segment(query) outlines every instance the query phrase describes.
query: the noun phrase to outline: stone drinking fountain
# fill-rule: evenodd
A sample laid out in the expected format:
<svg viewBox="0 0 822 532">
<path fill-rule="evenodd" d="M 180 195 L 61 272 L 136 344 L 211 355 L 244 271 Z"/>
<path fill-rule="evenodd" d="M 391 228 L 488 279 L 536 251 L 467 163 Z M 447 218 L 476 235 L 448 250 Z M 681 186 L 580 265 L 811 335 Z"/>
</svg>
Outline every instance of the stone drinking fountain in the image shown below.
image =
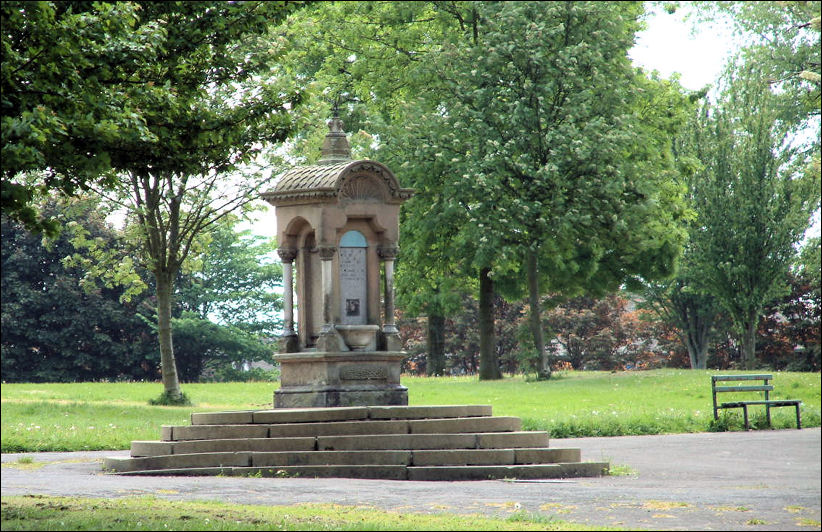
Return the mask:
<svg viewBox="0 0 822 532">
<path fill-rule="evenodd" d="M 352 160 L 342 121 L 335 115 L 328 123 L 330 129 L 321 148 L 321 157 L 315 165 L 294 167 L 283 174 L 274 189 L 261 196 L 275 207 L 279 253 L 283 265 L 285 320 L 280 352 L 276 357 L 281 366 L 281 388 L 275 392 L 274 407 L 324 407 L 408 404 L 407 389 L 400 385 L 401 361 L 405 357 L 394 318 L 393 271 L 398 250 L 399 210 L 402 203 L 413 195 L 411 190 L 402 188 L 393 173 L 381 163 L 370 160 Z M 294 315 L 294 285 L 296 285 L 297 320 Z"/>
</svg>

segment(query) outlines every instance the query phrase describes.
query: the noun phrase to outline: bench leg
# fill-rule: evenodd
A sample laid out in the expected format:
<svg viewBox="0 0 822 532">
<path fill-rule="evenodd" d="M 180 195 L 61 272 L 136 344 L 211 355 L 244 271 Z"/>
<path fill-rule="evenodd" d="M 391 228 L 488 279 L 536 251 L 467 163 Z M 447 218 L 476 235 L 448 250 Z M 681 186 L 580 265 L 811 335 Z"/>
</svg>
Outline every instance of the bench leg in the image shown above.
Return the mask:
<svg viewBox="0 0 822 532">
<path fill-rule="evenodd" d="M 770 405 L 765 405 L 766 407 L 766 414 L 767 424 L 770 429 L 772 427 L 771 416 Z"/>
<path fill-rule="evenodd" d="M 801 429 L 800 409 L 800 408 L 799 404 L 796 404 L 796 415 L 797 425 L 797 429 Z"/>
<path fill-rule="evenodd" d="M 742 407 L 743 409 L 744 421 L 745 431 L 750 430 L 747 406 L 743 404 Z"/>
</svg>

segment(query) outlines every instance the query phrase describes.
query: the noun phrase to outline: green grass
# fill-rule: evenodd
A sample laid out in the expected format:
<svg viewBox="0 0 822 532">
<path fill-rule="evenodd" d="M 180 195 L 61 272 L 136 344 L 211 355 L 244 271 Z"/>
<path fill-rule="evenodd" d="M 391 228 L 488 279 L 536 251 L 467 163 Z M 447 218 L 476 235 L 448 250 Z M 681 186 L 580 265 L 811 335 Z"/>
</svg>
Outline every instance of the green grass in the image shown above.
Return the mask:
<svg viewBox="0 0 822 532">
<path fill-rule="evenodd" d="M 516 416 L 522 418 L 524 430 L 548 430 L 553 438 L 677 433 L 743 429 L 740 410 L 720 411 L 721 423 L 713 424 L 710 378 L 717 371 L 656 370 L 641 372 L 571 372 L 560 374 L 548 381 L 529 381 L 519 377 L 509 377 L 499 381 L 478 381 L 476 377 L 403 377 L 402 383 L 409 388 L 409 405 L 491 404 L 495 415 Z M 191 407 L 148 406 L 148 401 L 161 393 L 161 384 L 155 383 L 3 384 L 0 388 L 0 437 L 2 452 L 20 452 L 128 449 L 132 440 L 157 440 L 160 425 L 187 425 L 191 412 L 271 408 L 276 382 L 184 384 L 183 389 L 195 405 Z M 775 373 L 773 398 L 801 399 L 803 427 L 820 426 L 820 373 Z M 795 428 L 795 417 L 793 408 L 772 409 L 773 427 L 778 428 Z M 764 409 L 753 407 L 751 413 L 753 427 L 764 427 Z M 720 397 L 724 401 L 757 397 L 755 393 L 739 394 L 725 393 Z"/>
<path fill-rule="evenodd" d="M 2 530 L 283 530 L 562 530 L 620 530 L 615 528 L 570 523 L 539 515 L 516 513 L 507 518 L 488 518 L 476 515 L 400 513 L 365 507 L 354 507 L 329 504 L 304 504 L 292 506 L 262 506 L 240 505 L 217 502 L 191 502 L 169 501 L 152 497 L 132 497 L 120 499 L 95 499 L 31 496 L 2 497 Z"/>
<path fill-rule="evenodd" d="M 714 428 L 710 376 L 718 371 L 668 370 L 655 370 L 639 372 L 568 372 L 548 381 L 529 381 L 518 378 L 479 382 L 474 378 L 447 378 L 407 379 L 402 382 L 409 386 L 409 404 L 445 404 L 478 403 L 494 405 L 494 415 L 510 415 L 522 418 L 525 430 L 548 430 L 554 438 L 699 432 L 710 431 Z M 801 399 L 803 427 L 820 426 L 820 374 L 779 372 L 774 375 L 772 398 Z M 772 409 L 773 428 L 795 428 L 795 417 L 793 408 Z M 720 411 L 720 417 L 731 430 L 742 430 L 742 414 L 737 411 Z M 720 401 L 728 401 L 758 398 L 756 393 L 739 394 L 722 393 Z M 765 417 L 763 408 L 754 407 L 750 410 L 754 425 Z"/>
</svg>

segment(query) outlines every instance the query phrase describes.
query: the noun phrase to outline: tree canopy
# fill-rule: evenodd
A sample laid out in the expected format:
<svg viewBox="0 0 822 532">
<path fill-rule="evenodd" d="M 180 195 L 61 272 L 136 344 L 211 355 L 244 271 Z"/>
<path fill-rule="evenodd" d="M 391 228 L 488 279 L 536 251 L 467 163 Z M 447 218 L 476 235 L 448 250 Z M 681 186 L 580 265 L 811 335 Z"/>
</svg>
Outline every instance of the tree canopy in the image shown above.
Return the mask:
<svg viewBox="0 0 822 532">
<path fill-rule="evenodd" d="M 134 298 L 128 302 L 122 302 L 123 288 L 115 286 L 93 286 L 83 282 L 88 274 L 83 262 L 71 263 L 64 258 L 85 252 L 75 249 L 68 232 L 49 242 L 3 214 L 2 219 L 2 325 L 2 372 L 4 381 L 54 382 L 126 379 L 130 380 L 155 379 L 158 360 L 155 335 L 140 316 L 150 316 L 151 310 L 145 298 Z M 96 239 L 123 258 L 130 254 L 120 235 L 106 224 L 94 201 L 72 200 L 59 203 L 52 200 L 39 207 L 48 216 L 61 222 L 82 224 L 90 238 Z"/>
<path fill-rule="evenodd" d="M 145 19 L 141 5 L 133 2 L 32 2 L 9 0 L 0 5 L 2 16 L 2 120 L 2 209 L 6 215 L 20 221 L 30 228 L 55 233 L 58 226 L 54 221 L 40 217 L 33 206 L 35 191 L 73 194 L 93 184 L 111 186 L 116 180 L 111 172 L 111 149 L 122 141 L 140 140 L 154 144 L 159 140 L 146 126 L 140 103 L 145 93 L 153 93 L 162 98 L 170 96 L 164 83 L 146 78 L 144 70 L 159 59 L 166 31 L 161 20 Z"/>
</svg>

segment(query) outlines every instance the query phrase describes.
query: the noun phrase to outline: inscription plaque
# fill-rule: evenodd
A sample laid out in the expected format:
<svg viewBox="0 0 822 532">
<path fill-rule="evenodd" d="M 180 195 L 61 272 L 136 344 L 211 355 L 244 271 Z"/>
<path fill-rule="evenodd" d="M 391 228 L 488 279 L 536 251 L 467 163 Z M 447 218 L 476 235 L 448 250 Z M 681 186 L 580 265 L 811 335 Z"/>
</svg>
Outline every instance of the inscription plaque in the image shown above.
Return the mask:
<svg viewBox="0 0 822 532">
<path fill-rule="evenodd" d="M 388 374 L 386 368 L 382 367 L 352 366 L 340 368 L 340 380 L 384 380 L 388 378 Z"/>
<path fill-rule="evenodd" d="M 341 247 L 339 251 L 340 271 L 341 321 L 344 324 L 358 325 L 365 324 L 367 319 L 366 296 L 366 282 L 367 278 L 366 271 L 366 248 Z"/>
</svg>

